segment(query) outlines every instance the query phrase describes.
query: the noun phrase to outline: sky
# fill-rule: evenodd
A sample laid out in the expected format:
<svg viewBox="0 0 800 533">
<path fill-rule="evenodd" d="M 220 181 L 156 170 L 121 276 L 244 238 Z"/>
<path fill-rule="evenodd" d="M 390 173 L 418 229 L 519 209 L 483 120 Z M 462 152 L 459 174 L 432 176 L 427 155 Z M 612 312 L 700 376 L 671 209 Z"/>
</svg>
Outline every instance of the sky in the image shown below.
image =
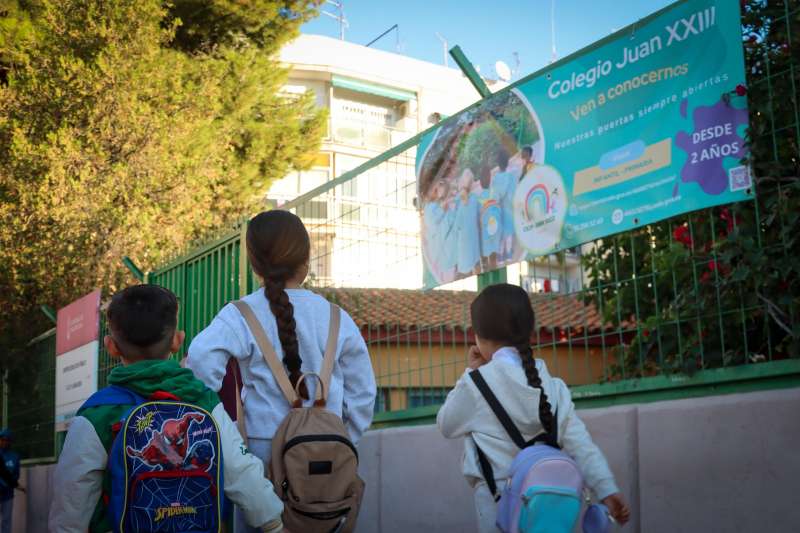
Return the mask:
<svg viewBox="0 0 800 533">
<path fill-rule="evenodd" d="M 386 0 L 343 0 L 344 14 L 350 27 L 345 30 L 345 40 L 364 45 L 397 23 L 400 31 L 393 31 L 371 46 L 381 49 L 440 64 L 444 63 L 442 42 L 436 36 L 437 31 L 448 43 L 448 48 L 459 44 L 469 59 L 485 77 L 496 78 L 494 63 L 501 59 L 515 71 L 513 79 L 518 79 L 547 65 L 552 55 L 550 22 L 551 0 Z M 673 0 L 555 0 L 555 36 L 557 56 L 561 58 L 586 46 L 670 4 Z M 339 37 L 339 23 L 324 14 L 302 26 L 301 32 Z M 323 11 L 338 12 L 334 5 L 324 4 Z M 517 69 L 514 52 L 520 56 Z M 450 66 L 456 68 L 455 63 L 449 57 Z"/>
</svg>

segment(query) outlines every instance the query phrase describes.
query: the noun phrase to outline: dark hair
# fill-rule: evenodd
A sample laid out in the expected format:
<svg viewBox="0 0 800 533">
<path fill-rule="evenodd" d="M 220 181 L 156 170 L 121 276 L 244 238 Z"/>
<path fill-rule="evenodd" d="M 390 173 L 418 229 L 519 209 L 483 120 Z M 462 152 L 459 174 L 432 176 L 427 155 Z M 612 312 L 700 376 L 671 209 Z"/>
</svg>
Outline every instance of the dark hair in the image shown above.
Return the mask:
<svg viewBox="0 0 800 533">
<path fill-rule="evenodd" d="M 508 284 L 497 284 L 485 288 L 471 304 L 471 316 L 473 331 L 481 338 L 511 346 L 517 349 L 521 358 L 529 386 L 540 390 L 539 418 L 546 432 L 553 435 L 555 421 L 548 398 L 542 385 L 530 344 L 535 322 L 535 317 L 528 294 L 520 287 Z"/>
<path fill-rule="evenodd" d="M 532 157 L 533 155 L 533 150 L 531 146 L 524 146 L 521 151 L 523 155 L 526 153 L 527 153 L 529 157 Z"/>
<path fill-rule="evenodd" d="M 300 356 L 293 307 L 285 290 L 287 280 L 291 279 L 308 261 L 310 256 L 310 241 L 308 233 L 300 218 L 287 211 L 273 210 L 260 213 L 250 220 L 246 235 L 246 241 L 248 258 L 254 272 L 263 279 L 266 297 L 277 324 L 279 337 L 283 352 L 283 361 L 288 371 L 293 387 L 302 375 L 301 369 L 302 361 Z M 305 384 L 301 384 L 301 395 L 307 399 L 308 393 Z"/>
<path fill-rule="evenodd" d="M 107 319 L 111 336 L 125 357 L 139 357 L 147 359 L 161 358 L 168 354 L 177 325 L 178 300 L 172 292 L 165 288 L 155 285 L 143 284 L 126 288 L 113 296 L 107 310 Z"/>
<path fill-rule="evenodd" d="M 499 167 L 502 172 L 506 171 L 508 165 L 509 159 L 509 155 L 507 149 L 501 148 L 496 155 L 496 160 Z"/>
</svg>

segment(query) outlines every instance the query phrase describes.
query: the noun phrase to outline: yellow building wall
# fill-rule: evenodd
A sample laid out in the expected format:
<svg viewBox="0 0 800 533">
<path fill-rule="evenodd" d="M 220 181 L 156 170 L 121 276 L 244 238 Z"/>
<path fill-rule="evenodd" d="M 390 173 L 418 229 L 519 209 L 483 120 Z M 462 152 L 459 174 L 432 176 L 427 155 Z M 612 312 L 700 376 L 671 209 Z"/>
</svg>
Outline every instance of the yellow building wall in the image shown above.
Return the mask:
<svg viewBox="0 0 800 533">
<path fill-rule="evenodd" d="M 373 343 L 369 348 L 377 383 L 388 401 L 388 410 L 400 410 L 408 408 L 409 389 L 426 389 L 417 392 L 429 398 L 438 398 L 451 388 L 466 369 L 468 347 L 462 344 L 448 346 L 430 345 L 421 343 L 390 345 Z M 601 348 L 581 346 L 543 347 L 535 350 L 535 356 L 544 360 L 551 374 L 562 379 L 569 385 L 579 385 L 600 382 L 603 376 L 604 358 Z M 605 366 L 611 365 L 610 355 L 605 355 Z"/>
</svg>

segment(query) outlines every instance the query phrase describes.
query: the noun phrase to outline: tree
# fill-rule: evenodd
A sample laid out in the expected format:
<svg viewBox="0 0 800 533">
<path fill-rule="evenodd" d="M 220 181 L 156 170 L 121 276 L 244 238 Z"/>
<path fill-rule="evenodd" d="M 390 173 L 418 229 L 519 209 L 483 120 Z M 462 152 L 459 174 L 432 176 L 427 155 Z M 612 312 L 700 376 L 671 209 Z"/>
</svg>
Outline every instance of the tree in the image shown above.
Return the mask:
<svg viewBox="0 0 800 533">
<path fill-rule="evenodd" d="M 7 64 L 7 85 L 0 87 L 0 347 L 20 344 L 45 328 L 38 305 L 60 306 L 99 285 L 110 293 L 132 280 L 119 261 L 126 254 L 145 269 L 161 263 L 168 254 L 260 207 L 268 182 L 307 165 L 318 148 L 324 126 L 324 114 L 315 109 L 311 94 L 292 99 L 279 94 L 288 74 L 273 55 L 313 13 L 314 3 L 300 0 L 261 0 L 248 3 L 248 10 L 241 10 L 239 2 L 220 0 L 203 2 L 144 0 L 19 0 L 0 12 L 0 64 Z"/>
<path fill-rule="evenodd" d="M 800 233 L 800 138 L 797 131 L 800 42 L 800 19 L 781 2 L 742 1 L 743 11 L 742 26 L 748 85 L 737 89 L 747 92 L 750 117 L 748 142 L 757 195 L 756 200 L 693 213 L 600 241 L 583 259 L 590 281 L 585 300 L 599 306 L 609 323 L 625 331 L 625 342 L 616 347 L 617 364 L 609 378 L 634 377 L 666 372 L 690 373 L 702 368 L 793 357 L 800 353 L 800 258 L 794 253 Z"/>
</svg>

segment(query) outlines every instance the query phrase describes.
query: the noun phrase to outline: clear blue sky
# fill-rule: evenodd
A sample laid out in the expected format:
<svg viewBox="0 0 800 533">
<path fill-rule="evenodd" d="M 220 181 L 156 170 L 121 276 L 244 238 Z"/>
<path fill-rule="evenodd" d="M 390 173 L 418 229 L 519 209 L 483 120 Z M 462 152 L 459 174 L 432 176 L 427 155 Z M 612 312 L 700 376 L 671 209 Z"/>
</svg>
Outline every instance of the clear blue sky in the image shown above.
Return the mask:
<svg viewBox="0 0 800 533">
<path fill-rule="evenodd" d="M 344 0 L 344 12 L 349 24 L 344 37 L 351 42 L 366 44 L 394 24 L 399 24 L 399 52 L 415 58 L 442 64 L 443 60 L 442 45 L 434 33 L 439 32 L 448 42 L 450 47 L 459 44 L 469 59 L 488 77 L 494 77 L 494 61 L 503 60 L 513 69 L 515 65 L 513 52 L 519 52 L 520 64 L 518 78 L 546 66 L 551 56 L 550 8 L 552 0 L 393 0 Z M 556 45 L 558 57 L 563 57 L 669 4 L 673 0 L 555 0 Z M 339 23 L 323 14 L 303 26 L 302 32 L 339 37 Z M 393 32 L 372 46 L 398 53 L 397 33 Z M 337 9 L 327 3 L 322 9 L 332 12 Z M 456 65 L 450 60 L 451 68 Z"/>
</svg>

